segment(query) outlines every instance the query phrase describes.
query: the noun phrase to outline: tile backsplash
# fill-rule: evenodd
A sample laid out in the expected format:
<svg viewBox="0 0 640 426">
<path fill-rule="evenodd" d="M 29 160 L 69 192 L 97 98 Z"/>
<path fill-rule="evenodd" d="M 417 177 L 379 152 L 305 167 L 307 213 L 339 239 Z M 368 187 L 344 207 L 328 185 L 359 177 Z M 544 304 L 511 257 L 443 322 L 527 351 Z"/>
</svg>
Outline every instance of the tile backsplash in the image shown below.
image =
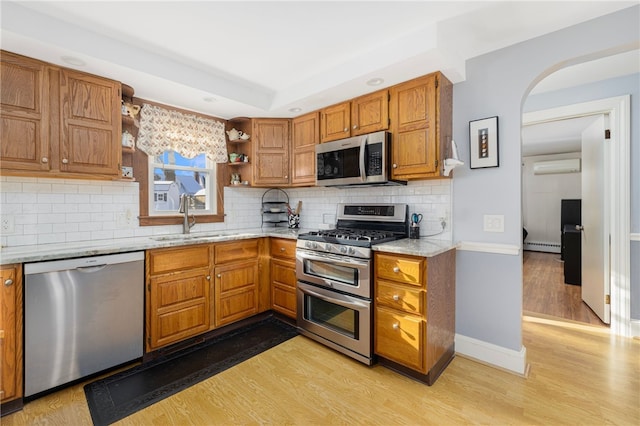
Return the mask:
<svg viewBox="0 0 640 426">
<path fill-rule="evenodd" d="M 1 176 L 0 181 L 0 243 L 4 246 L 18 246 L 53 243 L 104 240 L 127 237 L 180 233 L 181 225 L 139 227 L 137 219 L 139 212 L 139 187 L 137 182 L 120 182 L 85 180 L 9 177 Z M 315 229 L 334 226 L 336 217 L 336 204 L 340 202 L 395 203 L 409 204 L 410 212 L 423 213 L 424 219 L 421 225 L 421 236 L 441 240 L 452 240 L 451 215 L 451 199 L 452 181 L 447 179 L 411 182 L 403 186 L 335 189 L 337 188 L 284 188 L 293 207 L 301 200 L 300 228 Z M 199 232 L 259 228 L 262 224 L 262 196 L 267 188 L 225 188 L 224 196 L 225 210 L 225 223 L 196 224 L 191 232 Z M 447 223 L 443 232 L 441 225 L 442 219 Z"/>
</svg>

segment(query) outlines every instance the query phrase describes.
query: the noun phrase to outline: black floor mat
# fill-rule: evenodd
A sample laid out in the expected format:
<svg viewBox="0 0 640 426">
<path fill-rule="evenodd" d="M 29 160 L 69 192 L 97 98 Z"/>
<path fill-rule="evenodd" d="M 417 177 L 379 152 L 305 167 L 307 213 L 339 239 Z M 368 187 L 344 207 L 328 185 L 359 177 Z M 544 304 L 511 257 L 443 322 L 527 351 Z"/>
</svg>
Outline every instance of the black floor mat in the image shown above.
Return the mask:
<svg viewBox="0 0 640 426">
<path fill-rule="evenodd" d="M 271 317 L 257 323 L 191 347 L 163 359 L 155 360 L 86 385 L 84 389 L 93 422 L 97 426 L 108 425 L 210 377 L 281 343 L 297 335 L 296 328 Z"/>
</svg>

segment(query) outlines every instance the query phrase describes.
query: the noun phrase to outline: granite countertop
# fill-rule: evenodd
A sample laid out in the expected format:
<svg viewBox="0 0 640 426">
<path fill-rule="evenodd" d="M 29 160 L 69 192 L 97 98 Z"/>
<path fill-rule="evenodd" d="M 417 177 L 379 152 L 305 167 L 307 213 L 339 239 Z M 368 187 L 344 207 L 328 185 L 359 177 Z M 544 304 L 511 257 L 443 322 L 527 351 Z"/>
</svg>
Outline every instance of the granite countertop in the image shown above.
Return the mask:
<svg viewBox="0 0 640 426">
<path fill-rule="evenodd" d="M 303 229 L 275 228 L 259 229 L 214 231 L 201 233 L 160 235 L 154 236 L 125 238 L 109 240 L 88 241 L 11 247 L 3 247 L 0 251 L 0 264 L 24 263 L 109 254 L 205 243 L 230 241 L 264 237 L 275 237 L 293 239 L 297 239 L 298 233 L 310 231 Z M 456 247 L 453 243 L 442 241 L 421 239 L 417 240 L 404 239 L 373 246 L 374 251 L 432 257 Z"/>
</svg>

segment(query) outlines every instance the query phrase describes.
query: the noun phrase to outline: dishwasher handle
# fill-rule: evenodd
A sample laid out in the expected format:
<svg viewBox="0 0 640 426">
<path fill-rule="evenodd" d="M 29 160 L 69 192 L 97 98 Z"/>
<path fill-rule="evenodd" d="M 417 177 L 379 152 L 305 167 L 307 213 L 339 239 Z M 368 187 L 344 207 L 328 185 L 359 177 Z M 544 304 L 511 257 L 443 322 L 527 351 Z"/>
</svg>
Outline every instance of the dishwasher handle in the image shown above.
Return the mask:
<svg viewBox="0 0 640 426">
<path fill-rule="evenodd" d="M 109 265 L 106 264 L 102 264 L 98 265 L 83 267 L 78 267 L 75 269 L 79 272 L 86 273 L 92 273 L 97 272 L 103 269 Z"/>
</svg>

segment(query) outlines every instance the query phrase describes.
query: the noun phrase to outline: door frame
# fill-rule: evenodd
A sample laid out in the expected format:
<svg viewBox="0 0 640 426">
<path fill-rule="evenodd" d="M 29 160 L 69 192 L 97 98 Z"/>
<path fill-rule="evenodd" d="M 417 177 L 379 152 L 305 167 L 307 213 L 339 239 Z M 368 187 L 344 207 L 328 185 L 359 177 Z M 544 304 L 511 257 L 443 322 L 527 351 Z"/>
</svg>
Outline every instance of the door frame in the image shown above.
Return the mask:
<svg viewBox="0 0 640 426">
<path fill-rule="evenodd" d="M 619 96 L 525 113 L 522 114 L 522 126 L 537 124 L 599 114 L 609 115 L 609 125 L 611 130 L 609 176 L 608 189 L 611 197 L 605 208 L 608 213 L 610 236 L 610 333 L 630 337 L 631 333 L 630 304 L 630 120 L 630 95 Z"/>
</svg>

